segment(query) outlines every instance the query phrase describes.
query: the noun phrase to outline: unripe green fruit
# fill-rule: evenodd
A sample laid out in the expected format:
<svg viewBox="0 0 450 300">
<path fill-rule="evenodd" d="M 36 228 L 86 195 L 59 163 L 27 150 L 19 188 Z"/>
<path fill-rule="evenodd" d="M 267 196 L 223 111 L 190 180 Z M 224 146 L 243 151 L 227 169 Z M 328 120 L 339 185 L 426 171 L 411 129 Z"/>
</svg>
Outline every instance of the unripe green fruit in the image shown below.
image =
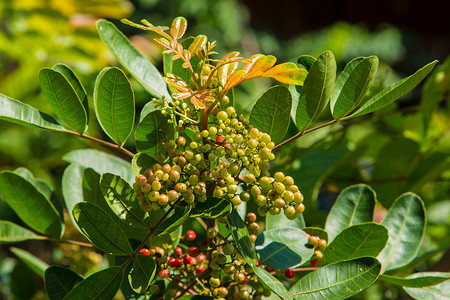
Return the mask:
<svg viewBox="0 0 450 300">
<path fill-rule="evenodd" d="M 282 181 L 286 178 L 285 177 L 284 173 L 280 172 L 276 172 L 274 175 L 274 177 L 275 181 L 282 182 L 284 182 Z"/>
<path fill-rule="evenodd" d="M 235 273 L 234 276 L 235 281 L 240 282 L 244 281 L 245 279 L 245 275 L 242 273 L 238 271 L 238 272 Z"/>
<path fill-rule="evenodd" d="M 259 183 L 262 188 L 266 190 L 268 190 L 272 188 L 272 186 L 271 182 L 272 182 L 270 178 L 266 176 L 260 178 Z"/>
<path fill-rule="evenodd" d="M 261 190 L 260 189 L 257 185 L 253 185 L 250 191 L 251 195 L 255 198 L 261 194 Z"/>
<path fill-rule="evenodd" d="M 223 96 L 219 101 L 221 106 L 222 105 L 228 105 L 230 100 L 229 101 L 229 97 L 225 95 L 226 96 Z"/>
<path fill-rule="evenodd" d="M 145 201 L 144 200 L 141 204 L 141 207 L 144 212 L 149 212 L 151 209 L 151 204 Z"/>
<path fill-rule="evenodd" d="M 285 190 L 285 188 L 284 183 L 276 181 L 278 182 L 274 182 L 273 186 L 275 190 L 278 194 L 283 194 Z"/>
<path fill-rule="evenodd" d="M 288 201 L 288 203 L 293 201 L 294 199 L 294 194 L 290 191 L 285 191 L 282 196 L 283 196 L 283 198 L 287 203 Z"/>
<path fill-rule="evenodd" d="M 183 196 L 186 203 L 191 204 L 193 204 L 195 201 L 195 196 L 191 193 Z"/>
<path fill-rule="evenodd" d="M 264 206 L 259 207 L 257 209 L 257 213 L 262 217 L 266 216 L 268 213 L 268 209 Z"/>
<path fill-rule="evenodd" d="M 321 260 L 323 257 L 323 253 L 319 250 L 315 250 L 314 252 L 314 256 L 313 254 L 312 259 L 314 259 Z"/>
<path fill-rule="evenodd" d="M 294 193 L 294 202 L 299 203 L 299 204 L 303 202 L 304 199 L 302 194 L 298 191 Z"/>
<path fill-rule="evenodd" d="M 258 223 L 254 222 L 248 225 L 248 230 L 250 234 L 255 234 L 259 231 L 259 227 Z"/>
<path fill-rule="evenodd" d="M 258 141 L 255 139 L 251 139 L 246 143 L 248 143 L 248 147 L 251 149 L 255 149 L 258 145 Z"/>
<path fill-rule="evenodd" d="M 197 185 L 197 184 L 199 180 L 197 175 L 191 175 L 189 178 L 189 183 L 193 186 Z"/>
<path fill-rule="evenodd" d="M 160 182 L 158 181 L 153 181 L 151 185 L 152 186 L 152 190 L 154 191 L 158 191 L 160 190 L 162 186 Z"/>
<path fill-rule="evenodd" d="M 168 198 L 170 202 L 175 202 L 178 198 L 179 197 L 178 193 L 174 190 L 170 190 L 167 194 Z"/>
<path fill-rule="evenodd" d="M 239 206 L 242 202 L 242 200 L 241 200 L 239 195 L 234 195 L 236 196 L 232 197 L 231 202 L 234 206 Z"/>
<path fill-rule="evenodd" d="M 163 169 L 158 169 L 160 170 L 156 170 L 155 173 L 156 176 L 160 181 L 162 177 L 163 177 L 164 173 L 162 170 Z"/>
<path fill-rule="evenodd" d="M 157 191 L 152 191 L 148 194 L 147 198 L 151 201 L 156 201 L 159 197 L 159 192 Z"/>
<path fill-rule="evenodd" d="M 255 175 L 251 173 L 246 173 L 248 174 L 245 174 L 244 178 L 244 182 L 248 184 L 250 184 L 256 181 Z"/>
<path fill-rule="evenodd" d="M 251 198 L 250 193 L 246 192 L 248 191 L 244 191 L 240 193 L 240 199 L 244 202 L 248 202 L 250 199 Z"/>
<path fill-rule="evenodd" d="M 152 187 L 148 182 L 146 183 L 143 185 L 142 184 L 141 191 L 144 193 L 149 193 L 151 191 Z"/>
<path fill-rule="evenodd" d="M 137 184 L 141 186 L 147 182 L 147 177 L 146 177 L 143 175 L 138 175 L 136 179 L 136 182 L 139 183 Z"/>
<path fill-rule="evenodd" d="M 280 214 L 281 210 L 281 208 L 276 207 L 272 206 L 271 208 L 270 206 L 269 213 L 272 215 L 276 215 Z"/>
<path fill-rule="evenodd" d="M 270 160 L 272 152 L 271 154 L 271 152 L 269 148 L 265 147 L 263 148 L 259 151 L 259 152 L 261 159 L 265 161 L 268 160 Z"/>
<path fill-rule="evenodd" d="M 260 207 L 262 207 L 266 205 L 267 201 L 266 197 L 263 195 L 258 195 L 255 199 L 255 204 Z"/>
<path fill-rule="evenodd" d="M 201 135 L 204 139 L 205 138 L 209 136 L 209 131 L 205 129 L 206 130 L 202 130 Z"/>
<path fill-rule="evenodd" d="M 230 274 L 234 274 L 236 270 L 235 266 L 233 265 L 228 265 L 224 267 L 224 270 L 225 274 L 230 275 Z"/>
<path fill-rule="evenodd" d="M 261 134 L 259 130 L 255 127 L 253 127 L 250 131 L 249 133 L 251 138 L 253 139 L 257 139 L 259 138 Z"/>
<path fill-rule="evenodd" d="M 219 270 L 215 270 L 211 271 L 211 277 L 218 278 L 220 279 L 221 275 L 221 271 Z"/>
<path fill-rule="evenodd" d="M 228 294 L 228 289 L 225 287 L 221 287 L 217 289 L 219 290 L 218 295 L 218 296 L 222 297 L 226 297 Z"/>
<path fill-rule="evenodd" d="M 240 171 L 240 167 L 238 163 L 234 162 L 235 163 L 232 163 L 228 169 L 228 172 L 234 176 L 237 176 L 238 175 Z"/>
<path fill-rule="evenodd" d="M 225 244 L 227 245 L 223 246 L 223 253 L 227 255 L 232 255 L 235 251 L 235 247 L 231 244 Z"/>
<path fill-rule="evenodd" d="M 239 293 L 239 298 L 245 300 L 245 299 L 249 299 L 250 295 L 249 291 L 245 290 L 241 290 Z"/>
<path fill-rule="evenodd" d="M 271 138 L 269 134 L 265 133 L 262 133 L 260 137 L 260 141 L 263 142 L 267 144 L 267 143 L 271 142 Z"/>
<path fill-rule="evenodd" d="M 198 148 L 198 143 L 194 141 L 192 141 L 189 146 L 190 146 L 190 148 L 195 150 L 196 149 Z"/>
<path fill-rule="evenodd" d="M 215 228 L 211 228 L 211 227 L 207 229 L 207 237 L 208 239 L 212 239 L 216 237 L 217 237 L 217 230 Z"/>
<path fill-rule="evenodd" d="M 179 172 L 175 170 L 171 170 L 169 173 L 169 178 L 173 183 L 177 183 L 180 179 L 180 174 Z"/>
<path fill-rule="evenodd" d="M 284 209 L 284 213 L 287 218 L 290 219 L 294 216 L 296 215 L 296 211 L 294 206 L 289 206 Z"/>
<path fill-rule="evenodd" d="M 262 172 L 266 171 L 270 169 L 270 163 L 267 161 L 263 161 L 258 164 L 260 169 Z"/>
<path fill-rule="evenodd" d="M 227 260 L 227 258 L 225 254 L 220 253 L 216 260 L 216 262 L 220 265 L 222 265 L 226 264 Z"/>
<path fill-rule="evenodd" d="M 185 193 L 187 189 L 187 185 L 184 183 L 180 183 L 182 182 L 178 183 L 177 183 L 174 188 L 178 193 Z"/>
<path fill-rule="evenodd" d="M 194 154 L 191 149 L 187 149 L 186 151 L 185 149 L 184 155 L 187 160 L 192 160 L 194 158 Z"/>
<path fill-rule="evenodd" d="M 161 194 L 158 199 L 157 201 L 159 205 L 164 206 L 162 205 L 167 205 L 169 201 L 169 200 L 168 196 L 164 194 Z"/>
<path fill-rule="evenodd" d="M 280 208 L 280 209 L 285 207 L 286 203 L 283 199 L 279 198 L 277 198 L 274 202 L 274 207 L 279 208 Z"/>
<path fill-rule="evenodd" d="M 319 239 L 318 244 L 318 249 L 322 251 L 326 248 L 327 244 L 327 241 L 323 239 Z"/>
<path fill-rule="evenodd" d="M 186 139 L 182 136 L 179 136 L 176 140 L 176 142 L 177 146 L 182 147 L 184 147 L 186 143 Z"/>
<path fill-rule="evenodd" d="M 298 203 L 300 204 L 296 204 L 295 207 L 296 211 L 300 214 L 304 212 L 305 208 L 303 203 Z"/>
<path fill-rule="evenodd" d="M 218 278 L 211 277 L 209 280 L 209 285 L 210 283 L 211 287 L 219 287 L 221 283 L 220 279 Z"/>
<path fill-rule="evenodd" d="M 209 127 L 208 131 L 210 135 L 214 136 L 217 135 L 217 128 L 213 126 L 211 127 Z"/>
<path fill-rule="evenodd" d="M 228 115 L 227 112 L 223 111 L 219 111 L 221 112 L 218 112 L 216 116 L 219 121 L 224 121 L 228 119 Z"/>
<path fill-rule="evenodd" d="M 232 194 L 236 193 L 238 189 L 238 186 L 235 184 L 231 184 L 227 186 L 227 193 Z"/>
<path fill-rule="evenodd" d="M 156 284 L 154 284 L 150 286 L 149 290 L 150 294 L 154 295 L 159 293 L 160 291 L 160 289 L 158 285 Z"/>
<path fill-rule="evenodd" d="M 283 184 L 288 187 L 292 186 L 294 183 L 294 179 L 290 176 L 285 176 L 284 181 L 283 179 Z"/>
</svg>

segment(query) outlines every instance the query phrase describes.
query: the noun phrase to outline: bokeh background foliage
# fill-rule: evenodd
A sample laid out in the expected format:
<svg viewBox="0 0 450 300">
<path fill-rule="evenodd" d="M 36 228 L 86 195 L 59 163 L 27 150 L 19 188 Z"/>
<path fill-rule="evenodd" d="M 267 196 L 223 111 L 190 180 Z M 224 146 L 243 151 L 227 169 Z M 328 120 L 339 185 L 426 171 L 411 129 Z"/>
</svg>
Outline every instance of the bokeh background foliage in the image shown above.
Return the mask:
<svg viewBox="0 0 450 300">
<path fill-rule="evenodd" d="M 92 95 L 96 74 L 105 67 L 118 65 L 99 38 L 95 26 L 97 18 L 106 18 L 114 22 L 131 40 L 136 47 L 156 65 L 162 68 L 160 50 L 146 34 L 121 24 L 118 19 L 126 17 L 135 21 L 145 18 L 156 24 L 168 24 L 175 16 L 182 15 L 189 21 L 191 35 L 203 34 L 218 41 L 218 52 L 237 50 L 248 56 L 255 53 L 274 54 L 280 62 L 295 61 L 299 55 L 312 55 L 316 57 L 325 50 L 331 50 L 336 57 L 338 74 L 349 60 L 356 56 L 377 55 L 380 59 L 379 70 L 369 94 L 374 94 L 402 76 L 407 76 L 433 59 L 440 61 L 425 83 L 397 102 L 372 115 L 339 123 L 310 133 L 288 145 L 272 164 L 274 171 L 288 169 L 303 192 L 308 210 L 304 215 L 307 226 L 323 226 L 327 214 L 340 191 L 351 184 L 368 183 L 377 194 L 376 219 L 381 220 L 398 195 L 409 190 L 421 196 L 427 208 L 428 220 L 424 242 L 417 260 L 404 268 L 419 271 L 449 271 L 450 267 L 450 118 L 449 110 L 450 70 L 449 43 L 441 29 L 439 14 L 435 26 L 419 30 L 400 17 L 398 23 L 381 14 L 378 22 L 371 17 L 366 24 L 362 16 L 353 18 L 343 13 L 349 1 L 324 1 L 343 14 L 324 12 L 324 19 L 304 1 L 280 1 L 273 9 L 268 1 L 259 1 L 259 7 L 251 1 L 223 0 L 179 0 L 169 1 L 147 0 L 38 0 L 7 0 L 0 2 L 0 93 L 16 98 L 47 113 L 51 111 L 40 90 L 38 75 L 40 69 L 62 62 L 73 68 L 84 84 L 88 95 Z M 70 150 L 86 148 L 86 142 L 60 133 L 53 133 L 17 126 L 0 121 L 0 170 L 14 170 L 22 165 L 57 191 L 57 198 L 62 199 L 60 178 L 67 163 L 60 158 Z M 45 299 L 40 277 L 33 274 L 20 255 L 0 247 L 0 293 L 6 299 Z M 19 245 L 42 259 L 42 266 L 55 263 L 69 265 L 80 274 L 87 275 L 107 264 L 100 255 L 76 246 L 56 246 L 48 242 L 33 241 Z M 236 106 L 239 111 L 248 115 L 255 102 L 271 84 L 268 79 L 248 82 L 235 91 Z M 405 291 L 383 281 L 379 281 L 356 299 L 400 299 L 406 297 Z M 144 107 L 149 95 L 133 80 L 137 107 Z M 18 222 L 18 218 L 0 198 L 0 219 Z M 399 14 L 416 18 L 410 4 L 399 1 L 389 1 L 396 6 Z M 90 118 L 89 135 L 101 136 L 100 125 Z M 264 9 L 273 11 L 273 17 L 264 19 Z M 66 239 L 76 232 L 67 224 Z M 324 114 L 318 122 L 330 121 L 331 115 Z M 297 19 L 292 16 L 292 7 L 300 9 Z M 131 138 L 124 146 L 134 151 Z M 285 138 L 296 133 L 291 127 Z M 90 108 L 94 100 L 89 96 Z"/>
</svg>

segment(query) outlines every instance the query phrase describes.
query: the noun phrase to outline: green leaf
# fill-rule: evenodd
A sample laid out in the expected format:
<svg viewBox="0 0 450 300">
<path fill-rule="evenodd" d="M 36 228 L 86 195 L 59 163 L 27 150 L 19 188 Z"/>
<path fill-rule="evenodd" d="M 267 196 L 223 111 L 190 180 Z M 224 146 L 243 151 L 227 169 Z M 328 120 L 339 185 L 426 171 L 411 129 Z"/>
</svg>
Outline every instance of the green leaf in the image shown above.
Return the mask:
<svg viewBox="0 0 450 300">
<path fill-rule="evenodd" d="M 225 199 L 221 199 L 213 197 L 208 197 L 205 202 L 200 202 L 196 203 L 196 206 L 192 209 L 190 213 L 190 217 L 200 217 L 213 219 L 221 217 L 225 217 L 231 213 L 232 207 L 231 203 Z"/>
<path fill-rule="evenodd" d="M 81 202 L 76 204 L 73 210 L 74 219 L 83 233 L 93 244 L 104 252 L 116 255 L 131 254 L 132 250 L 131 246 L 128 241 L 127 237 L 123 231 L 119 226 L 110 216 L 96 205 L 86 202 Z"/>
<path fill-rule="evenodd" d="M 118 266 L 114 267 L 111 267 L 95 273 L 91 275 L 78 284 L 73 289 L 64 299 L 67 300 L 89 299 L 102 300 L 108 300 L 113 299 L 120 287 L 122 281 L 123 275 L 123 269 Z"/>
<path fill-rule="evenodd" d="M 175 40 L 181 38 L 184 34 L 186 30 L 187 26 L 187 20 L 183 17 L 176 17 L 172 22 L 170 30 L 170 34 Z"/>
<path fill-rule="evenodd" d="M 82 149 L 80 150 L 75 150 L 68 153 L 63 156 L 64 160 L 72 163 L 76 163 L 87 168 L 91 168 L 100 174 L 109 172 L 124 178 L 127 182 L 132 183 L 134 180 L 130 163 L 117 157 L 113 155 L 108 154 L 104 152 L 92 149 Z"/>
<path fill-rule="evenodd" d="M 41 88 L 50 105 L 55 113 L 65 126 L 67 128 L 80 133 L 85 133 L 87 126 L 87 115 L 86 111 L 72 86 L 63 74 L 50 68 L 44 68 L 39 73 Z"/>
<path fill-rule="evenodd" d="M 280 142 L 285 135 L 289 126 L 290 118 L 288 117 L 291 110 L 292 100 L 291 94 L 287 88 L 283 86 L 274 86 L 266 91 L 258 100 L 254 106 L 250 115 L 250 123 L 263 132 L 268 133 L 271 137 L 273 142 L 276 143 Z"/>
<path fill-rule="evenodd" d="M 0 119 L 19 124 L 25 126 L 32 127 L 36 127 L 42 129 L 48 130 L 63 131 L 67 131 L 65 128 L 58 124 L 58 122 L 52 117 L 30 106 L 19 101 L 0 94 L 0 107 L 2 108 L 0 111 Z"/>
<path fill-rule="evenodd" d="M 175 209 L 174 213 L 168 218 L 161 223 L 157 228 L 156 233 L 157 236 L 163 236 L 172 232 L 182 225 L 189 216 L 189 213 L 191 209 L 191 206 L 186 206 L 185 208 L 181 208 Z"/>
<path fill-rule="evenodd" d="M 260 282 L 283 299 L 288 300 L 292 300 L 291 296 L 283 284 L 276 278 L 270 274 L 270 273 L 258 266 L 252 266 L 253 269 Z"/>
<path fill-rule="evenodd" d="M 145 292 L 153 279 L 155 275 L 156 269 L 156 264 L 153 258 L 145 255 L 138 255 L 134 258 L 132 269 L 128 275 L 128 279 L 133 290 L 138 293 L 141 294 Z"/>
<path fill-rule="evenodd" d="M 299 99 L 293 99 L 293 109 L 294 121 L 298 130 L 302 133 L 315 122 L 326 106 L 330 98 L 335 81 L 336 75 L 336 64 L 334 56 L 331 51 L 325 51 L 316 60 L 311 67 L 301 90 Z"/>
<path fill-rule="evenodd" d="M 133 46 L 123 33 L 119 31 L 115 25 L 105 20 L 99 20 L 97 23 L 97 29 L 102 40 L 123 67 L 129 71 L 133 76 L 142 86 L 146 90 L 155 97 L 160 99 L 164 96 L 167 101 L 171 99 L 170 95 L 168 92 L 166 84 L 158 70 Z"/>
<path fill-rule="evenodd" d="M 107 202 L 110 207 L 120 219 L 128 225 L 139 228 L 147 228 L 148 226 L 144 221 L 145 213 L 140 206 L 136 197 L 136 195 L 131 186 L 119 176 L 108 173 L 104 173 L 101 177 L 100 182 L 101 189 Z"/>
<path fill-rule="evenodd" d="M 43 237 L 38 235 L 33 232 L 18 225 L 9 221 L 0 220 L 0 244 L 6 244 L 19 242 L 29 240 L 33 240 L 46 239 Z"/>
<path fill-rule="evenodd" d="M 135 132 L 136 148 L 138 152 L 142 152 L 154 157 L 158 153 L 162 153 L 166 152 L 162 144 L 165 140 L 166 141 L 170 140 L 174 138 L 174 129 L 173 124 L 169 123 L 170 117 L 166 115 L 162 115 L 160 110 L 155 110 L 146 115 L 142 121 L 139 124 Z"/>
<path fill-rule="evenodd" d="M 64 75 L 73 88 L 77 95 L 79 100 L 82 104 L 86 112 L 87 116 L 87 121 L 89 121 L 89 108 L 87 94 L 84 88 L 79 80 L 72 70 L 71 68 L 66 65 L 62 64 L 55 64 L 52 69 L 59 72 Z"/>
<path fill-rule="evenodd" d="M 297 228 L 301 229 L 301 228 L 305 227 L 305 222 L 303 216 L 304 215 L 299 215 L 298 217 L 293 220 L 289 220 L 284 214 L 281 213 L 276 215 L 268 214 L 266 215 L 265 222 L 265 226 L 266 230 L 276 229 L 281 228 L 289 228 L 287 227 Z"/>
<path fill-rule="evenodd" d="M 330 106 L 334 119 L 339 119 L 350 113 L 361 105 L 364 98 L 376 75 L 378 68 L 378 58 L 375 56 L 366 57 L 356 58 L 349 62 L 342 73 L 337 80 L 331 97 Z"/>
<path fill-rule="evenodd" d="M 133 157 L 132 162 L 132 168 L 134 176 L 136 176 L 139 174 L 144 174 L 146 170 L 152 168 L 154 164 L 160 163 L 157 160 L 147 154 L 143 153 L 138 153 Z"/>
<path fill-rule="evenodd" d="M 381 264 L 374 258 L 367 257 L 354 260 L 344 261 L 328 265 L 308 274 L 302 278 L 292 286 L 289 292 L 293 297 L 293 299 L 331 299 L 336 300 L 348 298 L 360 292 L 371 285 L 377 278 L 381 269 Z"/>
<path fill-rule="evenodd" d="M 107 67 L 100 72 L 96 79 L 94 93 L 94 101 L 96 116 L 102 128 L 113 141 L 118 145 L 122 146 L 128 138 L 134 126 L 135 114 L 135 100 L 133 91 L 131 85 L 123 71 L 117 68 L 113 68 Z"/>
<path fill-rule="evenodd" d="M 45 284 L 45 289 L 48 295 L 50 300 L 63 300 L 66 295 L 80 282 L 84 279 L 79 275 L 70 269 L 57 266 L 51 266 L 45 270 L 45 274 L 44 278 Z"/>
<path fill-rule="evenodd" d="M 44 278 L 44 274 L 45 270 L 49 267 L 48 264 L 43 261 L 39 258 L 28 252 L 22 249 L 11 247 L 9 250 L 12 252 L 32 270 L 38 275 L 42 278 Z"/>
<path fill-rule="evenodd" d="M 422 272 L 418 273 L 414 273 L 412 278 L 411 276 L 406 278 L 402 278 L 393 276 L 385 275 L 384 274 L 380 275 L 380 279 L 398 285 L 405 287 L 409 287 L 416 288 L 431 286 L 441 283 L 450 279 L 450 273 L 436 272 Z"/>
<path fill-rule="evenodd" d="M 404 287 L 405 291 L 412 297 L 415 299 L 422 300 L 424 299 L 429 300 L 444 300 L 450 298 L 450 279 L 436 285 L 425 287 L 420 288 L 416 288 Z M 449 273 L 433 272 L 425 272 L 421 273 L 416 273 L 411 275 L 406 278 L 411 279 L 419 278 L 426 274 L 429 276 L 438 276 L 443 275 Z"/>
<path fill-rule="evenodd" d="M 62 181 L 62 192 L 65 204 L 71 220 L 77 230 L 82 233 L 75 220 L 72 213 L 74 206 L 78 203 L 84 201 L 83 191 L 82 186 L 82 182 L 83 172 L 85 168 L 77 164 L 70 164 L 65 170 L 63 174 Z"/>
<path fill-rule="evenodd" d="M 325 258 L 327 263 L 331 263 L 344 260 L 354 259 L 362 257 L 377 257 L 379 253 L 383 250 L 389 238 L 388 231 L 385 226 L 370 222 L 368 223 L 357 224 L 343 230 L 328 246 L 323 252 Z"/>
<path fill-rule="evenodd" d="M 328 232 L 330 241 L 331 241 L 343 230 L 351 225 L 373 221 L 373 215 L 376 198 L 375 192 L 367 185 L 360 184 L 348 187 L 341 192 L 329 213 L 325 225 L 325 230 Z"/>
<path fill-rule="evenodd" d="M 396 199 L 394 203 L 383 220 L 381 224 L 387 227 L 389 231 L 389 239 L 387 245 L 378 257 L 383 266 L 383 272 L 401 267 L 412 261 L 416 256 L 420 248 L 424 235 L 426 222 L 424 205 L 422 200 L 416 195 L 412 193 L 405 193 Z"/>
<path fill-rule="evenodd" d="M 297 62 L 297 63 L 301 65 L 309 72 L 313 64 L 316 60 L 317 59 L 312 56 L 308 55 L 302 55 L 298 57 Z"/>
<path fill-rule="evenodd" d="M 289 63 L 284 63 L 276 65 L 262 74 L 262 77 L 270 77 L 282 83 L 287 84 L 299 85 L 299 86 L 303 85 L 308 73 L 306 70 L 298 68 L 294 63 L 287 62 Z"/>
<path fill-rule="evenodd" d="M 260 234 L 257 238 L 255 244 L 259 259 L 260 264 L 267 265 L 279 269 L 286 269 L 295 267 L 304 263 L 313 255 L 315 249 L 306 246 L 308 243 L 308 237 L 306 233 L 300 229 L 286 227 L 288 228 L 282 228 L 267 230 Z"/>
<path fill-rule="evenodd" d="M 438 61 L 433 61 L 417 71 L 412 75 L 401 80 L 389 86 L 380 92 L 370 99 L 361 107 L 357 111 L 350 116 L 353 117 L 364 115 L 380 109 L 384 107 L 398 99 L 403 96 L 417 86 L 431 71 L 434 67 Z"/>
<path fill-rule="evenodd" d="M 61 220 L 59 215 L 52 203 L 31 183 L 14 172 L 6 171 L 0 172 L 0 190 L 4 199 L 7 203 L 22 220 L 22 221 L 33 229 L 41 233 L 49 235 L 56 238 L 60 237 L 62 230 Z"/>
<path fill-rule="evenodd" d="M 252 244 L 250 240 L 249 234 L 244 222 L 235 209 L 233 209 L 231 213 L 227 217 L 230 227 L 233 239 L 237 248 L 242 255 L 246 262 L 253 267 L 257 264 L 255 264 L 255 256 Z"/>
</svg>

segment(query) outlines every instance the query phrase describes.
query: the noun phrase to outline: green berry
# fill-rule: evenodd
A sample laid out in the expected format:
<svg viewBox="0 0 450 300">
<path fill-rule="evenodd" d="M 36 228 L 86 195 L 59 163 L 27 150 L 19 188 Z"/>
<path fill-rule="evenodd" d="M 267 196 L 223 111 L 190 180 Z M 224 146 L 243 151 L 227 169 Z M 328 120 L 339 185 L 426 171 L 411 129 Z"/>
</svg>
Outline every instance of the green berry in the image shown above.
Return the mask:
<svg viewBox="0 0 450 300">
<path fill-rule="evenodd" d="M 266 197 L 263 195 L 258 195 L 255 199 L 255 204 L 260 207 L 262 207 L 266 205 L 267 201 Z"/>
<path fill-rule="evenodd" d="M 244 177 L 244 181 L 245 183 L 250 184 L 256 181 L 255 175 L 251 173 L 247 173 Z"/>
<path fill-rule="evenodd" d="M 224 121 L 228 119 L 228 116 L 227 112 L 224 111 L 220 111 L 216 116 L 219 121 Z"/>
<path fill-rule="evenodd" d="M 284 182 L 282 181 L 286 178 L 285 177 L 284 173 L 280 172 L 276 172 L 274 175 L 274 177 L 275 181 L 282 182 Z"/>
</svg>

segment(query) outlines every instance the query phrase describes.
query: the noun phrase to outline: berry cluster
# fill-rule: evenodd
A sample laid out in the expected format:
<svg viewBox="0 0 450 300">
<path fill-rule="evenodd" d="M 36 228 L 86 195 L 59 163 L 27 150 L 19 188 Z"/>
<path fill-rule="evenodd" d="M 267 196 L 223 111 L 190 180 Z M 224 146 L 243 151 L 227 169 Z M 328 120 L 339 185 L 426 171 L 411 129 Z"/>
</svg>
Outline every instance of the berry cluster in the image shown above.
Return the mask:
<svg viewBox="0 0 450 300">
<path fill-rule="evenodd" d="M 312 236 L 308 234 L 308 244 L 315 249 L 314 253 L 310 261 L 310 265 L 313 267 L 317 267 L 319 263 L 319 260 L 323 259 L 323 255 L 322 251 L 326 248 L 327 244 L 327 240 L 321 239 L 317 236 Z"/>
<path fill-rule="evenodd" d="M 182 245 L 175 248 L 172 251 L 158 247 L 142 248 L 138 254 L 148 255 L 154 258 L 158 268 L 157 273 L 160 279 L 171 281 L 174 284 L 170 284 L 166 287 L 156 283 L 152 284 L 148 290 L 150 294 L 163 297 L 166 299 L 172 299 L 177 297 L 184 293 L 194 292 L 203 295 L 212 296 L 217 299 L 231 298 L 246 299 L 260 299 L 264 296 L 268 296 L 272 293 L 260 284 L 255 276 L 251 267 L 247 265 L 236 249 L 232 242 L 225 239 L 221 239 L 222 243 L 212 247 L 200 246 L 200 242 L 193 246 Z M 196 233 L 192 230 L 188 230 L 185 235 L 186 244 L 194 242 L 196 238 Z M 251 282 L 251 288 L 246 284 Z M 184 290 L 180 287 L 190 287 Z"/>
</svg>

